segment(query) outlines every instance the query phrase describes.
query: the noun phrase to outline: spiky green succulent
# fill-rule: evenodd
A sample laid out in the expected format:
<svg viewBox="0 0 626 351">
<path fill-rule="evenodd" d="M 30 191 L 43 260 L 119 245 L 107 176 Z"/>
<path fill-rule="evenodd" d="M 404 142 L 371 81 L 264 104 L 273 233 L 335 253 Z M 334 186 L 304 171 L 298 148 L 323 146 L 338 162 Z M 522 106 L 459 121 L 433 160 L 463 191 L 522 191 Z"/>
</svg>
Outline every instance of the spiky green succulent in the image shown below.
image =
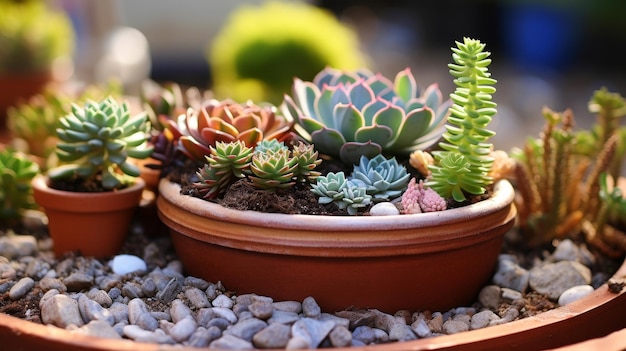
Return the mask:
<svg viewBox="0 0 626 351">
<path fill-rule="evenodd" d="M 347 210 L 348 214 L 353 215 L 357 214 L 358 210 L 371 204 L 371 195 L 367 194 L 366 189 L 348 180 L 345 176 L 344 172 L 330 172 L 323 176 L 319 176 L 316 183 L 311 185 L 311 190 L 318 198 L 319 203 L 324 204 L 335 203 L 339 209 L 343 209 Z"/>
<path fill-rule="evenodd" d="M 54 180 L 82 178 L 92 178 L 101 177 L 102 186 L 106 189 L 114 189 L 124 186 L 128 181 L 128 176 L 135 177 L 140 176 L 140 169 L 129 158 L 143 159 L 149 157 L 153 149 L 146 144 L 150 127 L 145 113 L 140 113 L 131 117 L 129 106 L 126 102 L 119 104 L 113 97 L 107 97 L 99 102 L 89 101 L 82 106 L 73 104 L 71 108 L 72 112 L 60 119 L 60 126 L 56 131 L 60 141 L 57 145 L 56 152 L 59 159 L 63 164 L 49 171 L 50 178 Z"/>
<path fill-rule="evenodd" d="M 389 200 L 400 196 L 407 187 L 410 177 L 405 167 L 400 165 L 395 158 L 387 159 L 382 155 L 378 155 L 370 159 L 362 155 L 359 164 L 354 166 L 350 179 L 353 182 L 366 189 L 367 193 L 373 197 L 375 201 Z"/>
<path fill-rule="evenodd" d="M 294 146 L 293 145 L 292 156 L 297 159 L 297 166 L 294 172 L 297 182 L 307 182 L 312 183 L 322 174 L 314 169 L 323 161 L 318 158 L 319 154 L 314 148 L 314 145 L 300 142 Z"/>
<path fill-rule="evenodd" d="M 496 90 L 494 86 L 496 82 L 488 71 L 490 52 L 484 51 L 485 45 L 478 40 L 465 37 L 463 42 L 456 42 L 457 47 L 452 49 L 454 63 L 448 65 L 456 87 L 455 92 L 450 95 L 453 103 L 443 139 L 439 146 L 444 150 L 434 152 L 435 164 L 429 167 L 432 172 L 432 178 L 427 182 L 427 186 L 433 188 L 443 197 L 453 196 L 454 200 L 461 202 L 466 200 L 466 193 L 478 195 L 484 193 L 486 189 L 493 181 L 489 174 L 493 161 L 489 155 L 493 146 L 487 140 L 496 133 L 486 128 L 496 113 L 496 104 L 492 101 L 492 95 Z"/>
<path fill-rule="evenodd" d="M 414 77 L 408 68 L 398 73 L 393 82 L 380 74 L 375 74 L 366 70 L 352 72 L 339 70 L 328 67 L 316 75 L 312 82 L 294 79 L 293 96 L 286 95 L 281 108 L 284 115 L 294 120 L 299 134 L 305 139 L 314 144 L 320 153 L 336 157 L 348 164 L 357 164 L 362 156 L 370 158 L 382 153 L 407 155 L 413 151 L 430 147 L 438 141 L 442 132 L 450 104 L 449 100 L 444 102 L 437 84 L 433 84 L 424 90 L 419 88 Z"/>
<path fill-rule="evenodd" d="M 266 150 L 268 151 L 253 154 L 252 161 L 250 166 L 251 174 L 249 178 L 252 182 L 253 186 L 259 189 L 275 191 L 276 190 L 290 187 L 294 185 L 293 177 L 298 165 L 297 158 L 292 157 L 289 150 L 279 149 L 276 151 Z"/>
<path fill-rule="evenodd" d="M 0 222 L 8 225 L 20 218 L 21 214 L 23 210 L 35 208 L 36 204 L 32 195 L 31 179 L 40 171 L 38 165 L 23 154 L 14 150 L 6 148 L 0 152 Z"/>
<path fill-rule="evenodd" d="M 215 147 L 210 146 L 210 155 L 206 157 L 207 163 L 196 172 L 200 182 L 193 183 L 194 186 L 205 199 L 210 199 L 219 196 L 234 180 L 245 177 L 250 167 L 250 162 L 253 152 L 253 148 L 246 146 L 244 142 L 239 140 L 235 142 L 217 142 Z"/>
</svg>

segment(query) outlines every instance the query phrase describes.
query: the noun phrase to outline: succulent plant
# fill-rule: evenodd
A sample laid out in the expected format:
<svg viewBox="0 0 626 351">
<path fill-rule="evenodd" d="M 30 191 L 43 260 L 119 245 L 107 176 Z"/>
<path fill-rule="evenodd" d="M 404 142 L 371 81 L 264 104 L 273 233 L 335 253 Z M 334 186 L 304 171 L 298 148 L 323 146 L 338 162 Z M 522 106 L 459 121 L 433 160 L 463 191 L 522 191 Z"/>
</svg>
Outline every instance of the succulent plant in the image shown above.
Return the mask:
<svg viewBox="0 0 626 351">
<path fill-rule="evenodd" d="M 574 131 L 575 122 L 573 112 L 569 109 L 563 112 L 555 112 L 546 107 L 543 111 L 545 123 L 539 137 L 529 138 L 521 149 L 516 148 L 511 151 L 511 155 L 516 161 L 513 178 L 518 196 L 515 203 L 518 213 L 518 225 L 528 246 L 540 246 L 555 240 L 576 236 L 582 232 L 591 244 L 611 256 L 616 253 L 626 253 L 626 246 L 616 247 L 607 244 L 609 237 L 619 237 L 625 235 L 612 230 L 610 225 L 605 225 L 602 212 L 604 204 L 608 199 L 602 188 L 602 174 L 609 172 L 619 159 L 623 159 L 623 151 L 626 141 L 624 127 L 610 126 L 603 121 L 604 116 L 615 116 L 620 114 L 621 106 L 611 99 L 598 99 L 597 91 L 589 103 L 590 110 L 598 114 L 598 121 L 590 130 Z M 600 138 L 600 134 L 609 136 Z M 613 234 L 604 235 L 605 231 Z M 599 92 L 603 95 L 607 92 Z"/>
<path fill-rule="evenodd" d="M 420 179 L 418 183 L 414 177 L 409 182 L 407 189 L 402 195 L 401 202 L 403 210 L 403 213 L 408 214 L 442 211 L 447 208 L 446 200 L 436 193 L 433 189 L 425 187 L 424 182 Z"/>
<path fill-rule="evenodd" d="M 340 210 L 341 209 L 346 209 L 349 215 L 353 215 L 357 214 L 358 210 L 365 207 L 369 206 L 371 203 L 371 196 L 367 193 L 366 189 L 357 186 L 353 186 L 351 182 L 348 182 L 348 186 L 342 189 L 343 196 L 341 202 L 336 202 Z"/>
<path fill-rule="evenodd" d="M 319 155 L 312 144 L 305 144 L 302 142 L 297 143 L 299 144 L 293 146 L 292 154 L 297 160 L 297 166 L 294 172 L 297 182 L 305 182 L 314 183 L 317 178 L 321 173 L 314 170 L 322 161 L 322 160 L 318 158 Z"/>
<path fill-rule="evenodd" d="M 275 139 L 270 139 L 272 140 L 263 140 L 258 143 L 254 148 L 254 152 L 257 153 L 273 152 L 277 152 L 281 150 L 289 150 L 289 148 L 283 143 L 285 142 L 279 142 L 279 141 Z"/>
<path fill-rule="evenodd" d="M 466 193 L 477 195 L 483 194 L 493 181 L 489 175 L 493 161 L 490 155 L 493 146 L 486 141 L 496 133 L 486 129 L 496 111 L 496 104 L 492 101 L 492 95 L 495 91 L 496 80 L 490 77 L 488 70 L 490 52 L 484 51 L 485 45 L 478 40 L 468 38 L 464 38 L 463 42 L 456 42 L 457 47 L 452 49 L 454 63 L 449 64 L 450 72 L 457 87 L 451 98 L 454 103 L 450 110 L 451 111 L 442 142 L 438 144 L 444 151 L 433 151 L 436 163 L 430 166 L 432 174 L 427 185 L 435 190 L 444 198 L 453 197 L 455 201 L 462 202 L 466 200 Z"/>
<path fill-rule="evenodd" d="M 39 167 L 34 161 L 30 160 L 23 154 L 11 149 L 7 148 L 0 151 L 0 223 L 7 225 L 11 225 L 21 217 L 23 210 L 36 208 L 36 204 L 32 196 L 32 191 L 31 180 L 39 171 Z"/>
<path fill-rule="evenodd" d="M 324 204 L 335 203 L 339 209 L 346 209 L 349 215 L 356 215 L 359 209 L 370 205 L 371 201 L 371 196 L 367 194 L 366 189 L 348 180 L 343 172 L 329 172 L 328 174 L 318 177 L 316 183 L 311 185 L 313 193 L 318 196 L 318 202 Z"/>
<path fill-rule="evenodd" d="M 437 84 L 433 84 L 424 90 L 419 89 L 409 68 L 398 73 L 393 82 L 380 74 L 375 74 L 366 70 L 351 72 L 328 67 L 316 75 L 312 82 L 295 78 L 293 86 L 293 97 L 286 95 L 281 108 L 286 117 L 295 120 L 298 133 L 305 139 L 316 145 L 319 152 L 339 159 L 348 164 L 357 164 L 362 156 L 370 158 L 380 154 L 408 155 L 413 151 L 430 147 L 439 140 L 450 104 L 449 100 L 444 102 Z"/>
<path fill-rule="evenodd" d="M 231 142 L 239 140 L 249 147 L 255 147 L 260 141 L 274 139 L 281 141 L 289 141 L 292 137 L 292 122 L 288 122 L 282 115 L 276 113 L 276 108 L 271 105 L 259 106 L 249 101 L 244 104 L 238 104 L 231 100 L 220 100 L 211 99 L 204 102 L 200 109 L 189 108 L 186 114 L 180 115 L 176 123 L 172 122 L 167 125 L 177 142 L 177 147 L 184 155 L 198 163 L 203 163 L 205 155 L 210 153 L 210 146 L 215 146 L 216 142 Z"/>
<path fill-rule="evenodd" d="M 46 2 L 40 1 L 0 1 L 0 74 L 24 72 L 39 72 L 49 70 L 54 60 L 61 57 L 71 57 L 74 41 L 74 31 L 69 17 L 63 12 L 54 10 L 48 6 Z"/>
<path fill-rule="evenodd" d="M 358 35 L 349 27 L 342 23 L 331 13 L 312 4 L 305 2 L 267 1 L 256 5 L 248 4 L 236 8 L 215 37 L 207 46 L 206 51 L 213 81 L 213 89 L 219 98 L 231 98 L 237 101 L 265 101 L 275 104 L 281 104 L 284 93 L 288 92 L 295 76 L 309 80 L 326 66 L 330 66 L 345 69 L 353 69 L 364 66 L 367 60 L 365 56 L 359 49 Z"/>
<path fill-rule="evenodd" d="M 359 164 L 354 166 L 350 180 L 359 186 L 365 188 L 368 194 L 372 196 L 375 201 L 387 201 L 394 198 L 399 197 L 406 188 L 409 181 L 410 175 L 404 166 L 399 165 L 395 157 L 388 159 L 380 154 L 370 159 L 362 155 Z"/>
<path fill-rule="evenodd" d="M 89 100 L 99 100 L 109 96 L 120 97 L 122 91 L 120 85 L 113 81 L 103 86 L 90 85 L 75 91 L 61 91 L 57 89 L 49 88 L 42 92 L 31 97 L 26 101 L 10 107 L 7 112 L 7 126 L 15 138 L 20 138 L 28 143 L 28 153 L 34 155 L 45 158 L 53 153 L 57 141 L 56 132 L 61 117 L 71 113 L 71 103 L 83 103 Z"/>
<path fill-rule="evenodd" d="M 247 147 L 244 142 L 240 141 L 226 143 L 224 142 L 217 142 L 215 147 L 210 147 L 210 155 L 206 157 L 207 162 L 197 173 L 200 181 L 193 185 L 205 199 L 210 199 L 218 196 L 236 179 L 245 177 L 245 173 L 249 171 L 253 148 Z"/>
<path fill-rule="evenodd" d="M 124 186 L 129 180 L 124 176 L 136 177 L 140 175 L 140 169 L 127 158 L 143 159 L 149 157 L 153 149 L 146 144 L 149 131 L 146 113 L 140 113 L 131 117 L 129 106 L 126 102 L 119 104 L 113 97 L 108 97 L 98 102 L 90 101 L 81 106 L 72 103 L 72 113 L 67 115 L 60 119 L 60 126 L 57 130 L 57 135 L 60 141 L 57 145 L 56 152 L 59 159 L 63 164 L 50 170 L 48 174 L 52 180 L 101 177 L 101 183 L 103 188 L 111 190 Z"/>
<path fill-rule="evenodd" d="M 252 174 L 249 177 L 254 187 L 260 189 L 273 191 L 290 187 L 294 185 L 293 177 L 298 165 L 297 158 L 292 157 L 289 150 L 279 149 L 275 151 L 267 150 L 265 152 L 253 153 L 250 169 Z"/>
</svg>

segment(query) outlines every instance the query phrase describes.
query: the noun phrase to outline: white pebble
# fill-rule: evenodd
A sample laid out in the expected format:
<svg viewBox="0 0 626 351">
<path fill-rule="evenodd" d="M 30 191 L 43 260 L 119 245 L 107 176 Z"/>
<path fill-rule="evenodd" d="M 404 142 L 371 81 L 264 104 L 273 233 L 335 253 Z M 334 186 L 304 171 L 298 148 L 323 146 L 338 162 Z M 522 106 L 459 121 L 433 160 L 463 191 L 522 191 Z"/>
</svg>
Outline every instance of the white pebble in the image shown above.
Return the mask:
<svg viewBox="0 0 626 351">
<path fill-rule="evenodd" d="M 397 215 L 400 213 L 397 207 L 393 204 L 389 202 L 383 202 L 375 204 L 369 211 L 370 216 L 378 216 Z"/>
<path fill-rule="evenodd" d="M 588 295 L 594 291 L 593 287 L 589 285 L 579 285 L 568 289 L 562 293 L 558 300 L 559 305 L 562 306 L 566 305 Z"/>
<path fill-rule="evenodd" d="M 114 273 L 117 274 L 122 275 L 134 272 L 143 272 L 147 270 L 147 266 L 145 262 L 140 258 L 136 256 L 132 255 L 123 254 L 115 256 L 111 262 L 110 261 L 110 266 Z"/>
</svg>

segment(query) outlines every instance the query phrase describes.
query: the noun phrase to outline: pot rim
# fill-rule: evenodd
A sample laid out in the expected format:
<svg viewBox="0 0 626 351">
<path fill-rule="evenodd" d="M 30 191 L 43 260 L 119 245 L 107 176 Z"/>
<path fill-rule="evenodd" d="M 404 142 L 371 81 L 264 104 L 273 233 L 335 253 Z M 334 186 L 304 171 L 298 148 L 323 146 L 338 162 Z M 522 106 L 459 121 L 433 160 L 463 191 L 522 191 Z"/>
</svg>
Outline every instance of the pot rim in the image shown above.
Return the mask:
<svg viewBox="0 0 626 351">
<path fill-rule="evenodd" d="M 313 228 L 320 230 L 362 230 L 366 231 L 375 228 L 384 228 L 388 230 L 404 229 L 419 227 L 424 228 L 456 223 L 466 221 L 496 213 L 506 207 L 511 206 L 515 196 L 514 188 L 508 180 L 501 180 L 494 184 L 494 190 L 491 197 L 482 201 L 462 207 L 435 212 L 384 216 L 334 216 L 295 214 L 269 213 L 249 210 L 239 210 L 227 208 L 215 203 L 191 196 L 181 194 L 181 185 L 164 178 L 159 183 L 159 195 L 176 206 L 180 207 L 198 216 L 213 218 L 233 223 L 276 228 L 285 228 L 297 230 L 302 230 Z"/>
</svg>

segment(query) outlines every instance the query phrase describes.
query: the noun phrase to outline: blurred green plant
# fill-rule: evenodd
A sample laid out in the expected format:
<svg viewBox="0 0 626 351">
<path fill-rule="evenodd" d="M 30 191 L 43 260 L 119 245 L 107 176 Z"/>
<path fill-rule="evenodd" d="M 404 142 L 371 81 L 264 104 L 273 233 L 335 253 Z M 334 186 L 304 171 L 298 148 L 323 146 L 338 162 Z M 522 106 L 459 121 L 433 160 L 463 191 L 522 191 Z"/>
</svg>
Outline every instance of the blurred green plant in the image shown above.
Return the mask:
<svg viewBox="0 0 626 351">
<path fill-rule="evenodd" d="M 516 161 L 514 172 L 514 182 L 519 196 L 516 202 L 518 213 L 518 224 L 529 246 L 538 246 L 550 243 L 553 239 L 562 239 L 584 233 L 590 243 L 611 255 L 626 253 L 626 241 L 617 241 L 621 246 L 615 246 L 614 240 L 610 243 L 604 240 L 609 237 L 602 234 L 609 232 L 614 233 L 611 229 L 605 229 L 612 223 L 606 220 L 605 207 L 615 203 L 616 193 L 610 195 L 603 174 L 619 168 L 620 163 L 624 158 L 626 139 L 626 127 L 620 127 L 617 121 L 623 114 L 624 101 L 622 97 L 602 89 L 595 92 L 589 103 L 589 110 L 597 115 L 597 121 L 590 130 L 574 131 L 574 113 L 570 110 L 558 113 L 544 107 L 543 114 L 546 122 L 539 138 L 529 138 L 522 149 L 513 149 L 511 155 Z"/>
<path fill-rule="evenodd" d="M 206 56 L 210 66 L 213 83 L 213 90 L 218 98 L 230 98 L 241 103 L 248 100 L 269 102 L 278 105 L 283 100 L 283 94 L 288 92 L 295 76 L 308 81 L 326 66 L 347 69 L 353 69 L 366 66 L 366 59 L 359 49 L 359 41 L 355 32 L 340 22 L 329 12 L 305 2 L 266 1 L 259 5 L 244 5 L 237 8 L 228 19 L 217 35 L 207 47 Z"/>
<path fill-rule="evenodd" d="M 39 167 L 35 162 L 27 158 L 25 154 L 9 148 L 0 150 L 0 223 L 4 226 L 12 226 L 16 224 L 21 217 L 24 210 L 36 208 L 37 206 L 32 194 L 31 180 L 39 171 Z"/>
<path fill-rule="evenodd" d="M 71 58 L 74 42 L 74 31 L 69 18 L 64 12 L 52 10 L 45 1 L 33 0 L 16 1 L 2 0 L 0 4 L 0 74 L 10 74 L 48 71 L 55 59 L 63 57 Z"/>
</svg>

